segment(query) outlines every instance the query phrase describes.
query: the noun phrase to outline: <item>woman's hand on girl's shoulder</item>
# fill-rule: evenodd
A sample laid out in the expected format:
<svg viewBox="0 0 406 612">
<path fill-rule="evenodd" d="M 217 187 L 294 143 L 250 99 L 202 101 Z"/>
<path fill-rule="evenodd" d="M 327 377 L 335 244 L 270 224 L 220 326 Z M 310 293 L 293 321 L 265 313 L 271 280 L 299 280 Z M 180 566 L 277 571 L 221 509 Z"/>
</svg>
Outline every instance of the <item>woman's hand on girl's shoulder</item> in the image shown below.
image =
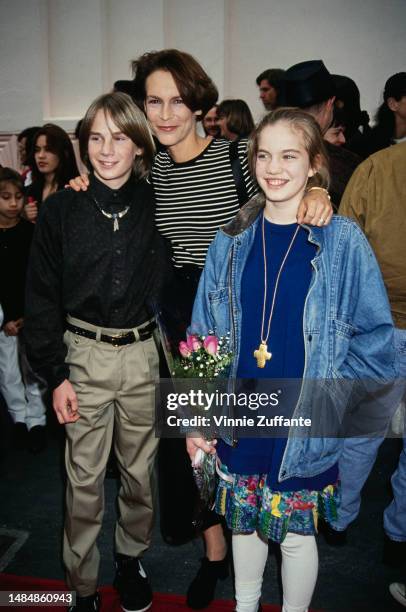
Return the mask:
<svg viewBox="0 0 406 612">
<path fill-rule="evenodd" d="M 297 222 L 300 224 L 304 223 L 307 224 L 320 227 L 330 223 L 334 211 L 327 190 L 317 189 L 305 193 L 305 194 L 299 206 L 297 217 Z"/>
<path fill-rule="evenodd" d="M 70 180 L 68 185 L 65 187 L 70 187 L 75 191 L 77 192 L 82 191 L 86 191 L 89 185 L 89 179 L 87 174 L 81 174 L 81 175 Z"/>
</svg>

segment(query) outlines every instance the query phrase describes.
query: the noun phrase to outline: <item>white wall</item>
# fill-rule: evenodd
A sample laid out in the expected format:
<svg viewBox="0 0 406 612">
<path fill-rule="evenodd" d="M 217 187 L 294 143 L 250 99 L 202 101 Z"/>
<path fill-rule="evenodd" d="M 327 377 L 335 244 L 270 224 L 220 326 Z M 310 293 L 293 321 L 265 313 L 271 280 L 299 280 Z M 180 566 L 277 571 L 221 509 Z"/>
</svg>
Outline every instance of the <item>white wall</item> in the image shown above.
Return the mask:
<svg viewBox="0 0 406 612">
<path fill-rule="evenodd" d="M 44 86 L 43 79 L 45 58 L 43 52 L 42 38 L 43 34 L 40 13 L 40 2 L 35 0 L 0 0 L 0 131 L 13 131 L 27 125 L 41 124 L 43 117 L 43 106 Z"/>
<path fill-rule="evenodd" d="M 95 96 L 112 88 L 113 81 L 131 77 L 129 62 L 144 51 L 172 46 L 189 51 L 198 58 L 218 85 L 221 97 L 242 97 L 249 103 L 256 117 L 263 112 L 257 96 L 255 77 L 263 70 L 270 67 L 287 67 L 301 60 L 322 58 L 331 72 L 351 76 L 361 89 L 361 105 L 372 114 L 380 102 L 384 82 L 393 73 L 406 70 L 406 37 L 403 30 L 406 19 L 406 0 L 243 0 L 0 0 L 0 131 L 15 131 L 46 120 L 54 121 L 67 128 L 72 128 Z"/>
</svg>

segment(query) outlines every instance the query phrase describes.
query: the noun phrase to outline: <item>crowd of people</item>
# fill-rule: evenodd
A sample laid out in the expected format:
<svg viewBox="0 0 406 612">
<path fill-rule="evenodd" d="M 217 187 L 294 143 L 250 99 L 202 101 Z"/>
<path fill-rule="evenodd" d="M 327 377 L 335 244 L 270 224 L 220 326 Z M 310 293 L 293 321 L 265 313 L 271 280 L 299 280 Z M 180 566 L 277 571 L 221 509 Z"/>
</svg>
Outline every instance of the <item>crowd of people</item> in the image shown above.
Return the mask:
<svg viewBox="0 0 406 612">
<path fill-rule="evenodd" d="M 216 582 L 227 577 L 234 563 L 236 612 L 255 612 L 260 609 L 262 579 L 270 540 L 280 545 L 282 561 L 283 612 L 307 612 L 318 575 L 317 529 L 334 545 L 344 543 L 348 526 L 358 515 L 362 487 L 373 466 L 379 446 L 402 405 L 406 367 L 406 252 L 405 248 L 406 72 L 388 78 L 374 127 L 360 105 L 360 92 L 350 77 L 331 74 L 321 60 L 305 61 L 285 69 L 266 69 L 256 80 L 265 113 L 257 126 L 244 99 L 226 99 L 219 103 L 216 85 L 195 58 L 174 48 L 144 54 L 132 62 L 133 81 L 116 81 L 113 91 L 92 101 L 77 131 L 81 158 L 89 173 L 80 177 L 70 136 L 55 124 L 24 129 L 19 136 L 21 172 L 0 168 L 0 251 L 3 280 L 0 290 L 0 389 L 12 418 L 15 445 L 39 453 L 46 445 L 45 389 L 51 393 L 53 412 L 65 430 L 67 487 L 63 555 L 68 586 L 78 594 L 70 612 L 100 611 L 98 537 L 103 519 L 103 483 L 112 445 L 119 473 L 118 516 L 115 534 L 116 586 L 124 611 L 141 612 L 152 606 L 152 591 L 140 558 L 150 545 L 155 503 L 153 492 L 157 456 L 162 535 L 168 544 L 180 544 L 202 534 L 206 554 L 187 592 L 187 604 L 194 609 L 205 609 L 215 597 Z M 308 417 L 311 380 L 371 381 L 385 386 L 387 410 L 370 436 L 295 435 L 293 428 L 279 437 L 249 438 L 224 435 L 214 443 L 196 431 L 185 439 L 155 437 L 155 382 L 172 374 L 160 346 L 173 355 L 186 334 L 191 342 L 210 335 L 228 339 L 232 362 L 226 376 L 233 380 L 301 379 L 300 395 L 289 398 L 293 416 Z M 384 515 L 387 556 L 406 561 L 406 436 L 400 426 L 404 446 L 392 482 L 394 498 Z M 195 521 L 199 495 L 191 468 L 200 452 L 214 456 L 219 473 L 215 504 L 206 506 Z M 392 595 L 406 607 L 405 584 L 390 584 Z M 188 501 L 178 507 L 172 501 L 181 497 Z M 225 530 L 232 534 L 229 551 Z"/>
</svg>

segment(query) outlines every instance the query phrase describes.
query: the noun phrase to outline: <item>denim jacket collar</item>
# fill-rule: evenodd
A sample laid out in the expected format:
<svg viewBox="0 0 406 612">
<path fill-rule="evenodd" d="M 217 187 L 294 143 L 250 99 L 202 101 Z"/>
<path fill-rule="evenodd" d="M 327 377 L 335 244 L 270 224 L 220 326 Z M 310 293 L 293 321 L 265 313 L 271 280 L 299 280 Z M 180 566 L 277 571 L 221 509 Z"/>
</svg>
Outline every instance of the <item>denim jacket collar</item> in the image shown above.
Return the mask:
<svg viewBox="0 0 406 612">
<path fill-rule="evenodd" d="M 258 194 L 253 197 L 242 207 L 237 215 L 227 224 L 221 228 L 221 231 L 228 236 L 234 238 L 240 235 L 250 227 L 257 224 L 261 213 L 265 207 L 265 198 L 263 194 Z M 323 229 L 316 226 L 311 226 L 305 224 L 301 225 L 309 232 L 309 241 L 315 244 L 320 248 L 322 248 L 323 238 Z"/>
</svg>

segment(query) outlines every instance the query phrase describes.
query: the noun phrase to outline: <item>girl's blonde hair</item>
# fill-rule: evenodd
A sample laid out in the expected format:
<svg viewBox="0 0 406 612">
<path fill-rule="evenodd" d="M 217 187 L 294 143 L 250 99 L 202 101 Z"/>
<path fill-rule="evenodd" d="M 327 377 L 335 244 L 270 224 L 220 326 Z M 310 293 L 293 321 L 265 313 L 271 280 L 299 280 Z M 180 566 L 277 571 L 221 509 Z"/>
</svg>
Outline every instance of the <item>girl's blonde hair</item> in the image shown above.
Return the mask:
<svg viewBox="0 0 406 612">
<path fill-rule="evenodd" d="M 251 173 L 255 180 L 255 171 L 259 137 L 263 130 L 267 127 L 283 121 L 294 130 L 299 131 L 302 135 L 305 148 L 309 156 L 310 166 L 316 173 L 308 179 L 306 189 L 315 186 L 328 188 L 330 179 L 328 158 L 321 131 L 319 125 L 311 115 L 300 109 L 291 107 L 281 107 L 266 115 L 254 130 L 248 142 L 248 160 Z"/>
<path fill-rule="evenodd" d="M 94 120 L 98 111 L 102 110 L 105 116 L 109 116 L 114 124 L 118 127 L 120 131 L 131 139 L 137 146 L 143 150 L 142 155 L 136 156 L 134 163 L 133 172 L 137 178 L 141 178 L 145 176 L 150 172 L 155 152 L 155 144 L 145 116 L 137 106 L 129 95 L 119 92 L 113 92 L 99 97 L 91 104 L 86 113 L 80 128 L 79 137 L 80 153 L 82 159 L 90 171 L 92 169 L 88 155 L 88 146 L 89 138 Z"/>
</svg>

